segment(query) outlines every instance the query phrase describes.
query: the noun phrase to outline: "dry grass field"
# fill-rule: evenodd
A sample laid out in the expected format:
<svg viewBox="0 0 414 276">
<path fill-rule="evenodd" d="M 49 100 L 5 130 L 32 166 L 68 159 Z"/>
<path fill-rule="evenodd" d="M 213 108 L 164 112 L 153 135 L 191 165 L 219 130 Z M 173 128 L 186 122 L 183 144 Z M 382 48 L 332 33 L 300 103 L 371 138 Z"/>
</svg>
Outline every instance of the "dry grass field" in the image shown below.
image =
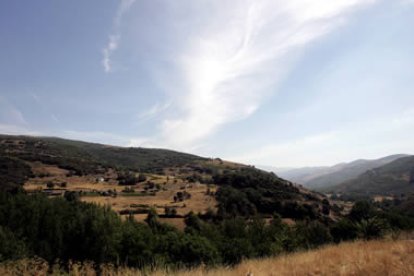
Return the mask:
<svg viewBox="0 0 414 276">
<path fill-rule="evenodd" d="M 25 190 L 30 192 L 46 190 L 48 182 L 56 183 L 55 188 L 64 191 L 81 191 L 85 193 L 81 196 L 81 200 L 85 202 L 93 203 L 104 206 L 110 206 L 114 211 L 119 212 L 122 210 L 133 210 L 137 206 L 145 206 L 148 208 L 155 208 L 158 214 L 164 214 L 164 207 L 174 207 L 179 215 L 183 216 L 192 211 L 196 213 L 203 213 L 208 209 L 216 210 L 217 203 L 214 196 L 206 195 L 207 185 L 198 183 L 189 183 L 177 176 L 179 169 L 171 170 L 172 175 L 167 176 L 163 175 L 147 174 L 147 180 L 162 188 L 153 195 L 141 194 L 144 192 L 145 182 L 130 186 L 126 186 L 118 185 L 117 176 L 116 171 L 110 170 L 101 175 L 68 176 L 68 171 L 53 165 L 48 165 L 38 162 L 29 162 L 35 177 L 28 179 L 24 186 Z M 162 218 L 161 221 L 175 226 L 179 229 L 184 229 L 184 218 Z M 181 202 L 174 202 L 174 195 L 181 191 L 185 191 L 191 194 L 191 198 L 185 200 Z M 109 190 L 116 191 L 118 196 L 103 196 L 98 194 Z M 135 220 L 142 221 L 146 218 L 147 214 L 134 214 Z M 122 193 L 126 187 L 132 188 L 136 191 L 133 193 Z M 60 183 L 66 183 L 64 188 L 59 187 Z M 96 181 L 101 177 L 105 178 L 105 181 Z M 210 189 L 213 193 L 215 189 L 213 184 Z M 236 166 L 228 162 L 226 166 Z M 213 163 L 219 161 L 210 161 Z"/>
<path fill-rule="evenodd" d="M 173 198 L 176 192 L 182 191 L 179 186 L 173 187 L 168 187 L 166 191 L 160 191 L 154 196 L 139 196 L 119 195 L 116 197 L 108 197 L 88 196 L 82 197 L 82 201 L 96 203 L 102 205 L 107 205 L 111 206 L 113 210 L 117 211 L 130 208 L 131 204 L 139 204 L 151 206 L 156 208 L 159 214 L 163 214 L 164 210 L 164 207 L 168 206 L 177 208 L 177 214 L 184 215 L 191 211 L 196 212 L 205 212 L 207 208 L 215 209 L 216 202 L 214 197 L 208 196 L 205 195 L 207 189 L 206 185 L 201 184 L 197 184 L 185 190 L 191 194 L 191 198 L 183 201 L 183 202 L 174 203 Z"/>
<path fill-rule="evenodd" d="M 414 240 L 402 240 L 394 241 L 381 240 L 367 242 L 361 241 L 327 246 L 317 250 L 292 254 L 278 257 L 259 260 L 248 260 L 233 268 L 220 268 L 208 270 L 202 267 L 191 270 L 173 271 L 160 270 L 151 272 L 124 268 L 115 268 L 111 266 L 103 266 L 101 275 L 115 276 L 128 275 L 141 275 L 164 276 L 168 275 L 187 276 L 241 276 L 248 275 L 252 276 L 303 275 L 357 275 L 364 276 L 395 275 L 414 275 Z M 24 260 L 20 261 L 0 264 L 0 275 L 44 275 L 48 274 L 61 275 L 62 271 L 57 266 L 51 267 L 39 260 Z M 68 275 L 82 275 L 93 276 L 97 275 L 92 264 L 73 264 Z"/>
</svg>

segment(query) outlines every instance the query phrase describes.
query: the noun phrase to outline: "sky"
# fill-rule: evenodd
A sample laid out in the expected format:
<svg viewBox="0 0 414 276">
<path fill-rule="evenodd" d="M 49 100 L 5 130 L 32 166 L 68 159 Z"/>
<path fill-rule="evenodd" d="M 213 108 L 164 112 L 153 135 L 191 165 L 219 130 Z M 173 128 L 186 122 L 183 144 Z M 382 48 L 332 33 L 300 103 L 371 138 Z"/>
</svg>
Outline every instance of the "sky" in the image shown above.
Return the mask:
<svg viewBox="0 0 414 276">
<path fill-rule="evenodd" d="M 330 165 L 362 158 L 370 159 L 398 153 L 414 154 L 414 0 L 182 0 L 178 1 L 158 0 L 41 0 L 37 1 L 5 0 L 0 2 L 0 133 L 53 136 L 122 146 L 165 148 L 256 165 L 291 167 Z"/>
</svg>

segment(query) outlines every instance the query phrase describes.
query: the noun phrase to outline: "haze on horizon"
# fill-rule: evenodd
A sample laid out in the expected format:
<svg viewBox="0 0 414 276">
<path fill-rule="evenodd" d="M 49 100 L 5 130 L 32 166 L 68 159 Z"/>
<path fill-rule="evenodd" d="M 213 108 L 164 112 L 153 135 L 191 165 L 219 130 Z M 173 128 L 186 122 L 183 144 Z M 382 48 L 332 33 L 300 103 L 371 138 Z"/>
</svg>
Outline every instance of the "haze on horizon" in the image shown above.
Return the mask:
<svg viewBox="0 0 414 276">
<path fill-rule="evenodd" d="M 329 165 L 362 158 L 371 159 L 399 153 L 414 153 L 414 35 L 414 0 L 240 0 L 166 1 L 162 0 L 60 1 L 53 0 L 25 1 L 5 0 L 0 3 L 0 133 L 55 136 L 125 146 L 161 147 L 252 164 L 285 167 Z"/>
</svg>

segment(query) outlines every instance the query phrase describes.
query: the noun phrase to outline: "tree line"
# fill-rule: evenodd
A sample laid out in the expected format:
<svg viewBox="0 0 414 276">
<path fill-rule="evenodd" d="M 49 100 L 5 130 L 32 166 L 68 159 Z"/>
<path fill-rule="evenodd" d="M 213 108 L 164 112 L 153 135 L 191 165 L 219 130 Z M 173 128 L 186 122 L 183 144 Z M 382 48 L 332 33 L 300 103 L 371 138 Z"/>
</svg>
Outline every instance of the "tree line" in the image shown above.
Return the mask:
<svg viewBox="0 0 414 276">
<path fill-rule="evenodd" d="M 159 222 L 156 212 L 151 209 L 145 222 L 137 222 L 131 217 L 122 221 L 120 216 L 108 208 L 82 202 L 72 197 L 50 199 L 43 195 L 29 195 L 19 192 L 15 194 L 0 192 L 0 261 L 38 256 L 52 263 L 59 259 L 64 265 L 70 261 L 92 261 L 96 264 L 109 263 L 141 268 L 165 266 L 182 267 L 196 266 L 202 264 L 213 266 L 223 264 L 229 265 L 236 264 L 246 258 L 253 258 L 277 255 L 284 252 L 291 252 L 304 249 L 314 248 L 327 243 L 360 238 L 370 239 L 380 237 L 390 228 L 413 228 L 413 218 L 410 225 L 390 225 L 393 220 L 377 210 L 367 202 L 356 203 L 349 216 L 337 222 L 328 225 L 316 220 L 308 220 L 298 221 L 293 227 L 283 223 L 279 215 L 275 214 L 269 222 L 257 216 L 247 219 L 241 216 L 222 218 L 211 212 L 206 215 L 190 213 L 185 217 L 186 227 L 184 231 L 180 231 L 171 226 Z"/>
</svg>

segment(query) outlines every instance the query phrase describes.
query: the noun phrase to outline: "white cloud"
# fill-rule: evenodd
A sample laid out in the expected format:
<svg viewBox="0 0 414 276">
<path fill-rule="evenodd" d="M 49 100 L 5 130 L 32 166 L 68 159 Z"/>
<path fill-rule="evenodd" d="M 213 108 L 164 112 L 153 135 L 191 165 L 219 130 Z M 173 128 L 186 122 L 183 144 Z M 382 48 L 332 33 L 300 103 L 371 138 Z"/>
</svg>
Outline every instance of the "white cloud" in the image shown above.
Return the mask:
<svg viewBox="0 0 414 276">
<path fill-rule="evenodd" d="M 103 56 L 102 60 L 102 64 L 106 73 L 112 72 L 112 66 L 111 57 L 113 53 L 118 49 L 121 38 L 120 29 L 121 22 L 124 15 L 130 8 L 136 0 L 121 0 L 121 2 L 116 13 L 113 23 L 113 33 L 108 36 L 108 42 L 106 46 L 102 51 Z"/>
<path fill-rule="evenodd" d="M 189 38 L 188 46 L 181 52 L 177 62 L 185 81 L 185 90 L 179 93 L 180 102 L 175 108 L 180 115 L 167 116 L 160 126 L 161 134 L 157 139 L 167 146 L 187 150 L 196 148 L 203 139 L 215 132 L 222 125 L 246 118 L 254 113 L 263 102 L 268 94 L 277 91 L 277 86 L 281 79 L 287 74 L 302 50 L 309 44 L 343 24 L 350 12 L 364 5 L 373 3 L 373 0 L 299 0 L 293 1 L 258 0 L 244 1 L 218 1 L 209 14 L 207 24 L 196 36 Z"/>
<path fill-rule="evenodd" d="M 109 37 L 109 41 L 107 45 L 102 51 L 103 55 L 102 64 L 106 73 L 111 72 L 112 68 L 111 59 L 111 54 L 118 48 L 118 44 L 120 39 L 120 36 L 119 35 L 113 36 L 115 35 L 110 35 Z"/>
<path fill-rule="evenodd" d="M 128 144 L 125 146 L 130 147 L 155 147 L 150 144 L 147 143 L 149 142 L 147 138 L 143 138 L 137 137 L 129 140 Z"/>
</svg>

